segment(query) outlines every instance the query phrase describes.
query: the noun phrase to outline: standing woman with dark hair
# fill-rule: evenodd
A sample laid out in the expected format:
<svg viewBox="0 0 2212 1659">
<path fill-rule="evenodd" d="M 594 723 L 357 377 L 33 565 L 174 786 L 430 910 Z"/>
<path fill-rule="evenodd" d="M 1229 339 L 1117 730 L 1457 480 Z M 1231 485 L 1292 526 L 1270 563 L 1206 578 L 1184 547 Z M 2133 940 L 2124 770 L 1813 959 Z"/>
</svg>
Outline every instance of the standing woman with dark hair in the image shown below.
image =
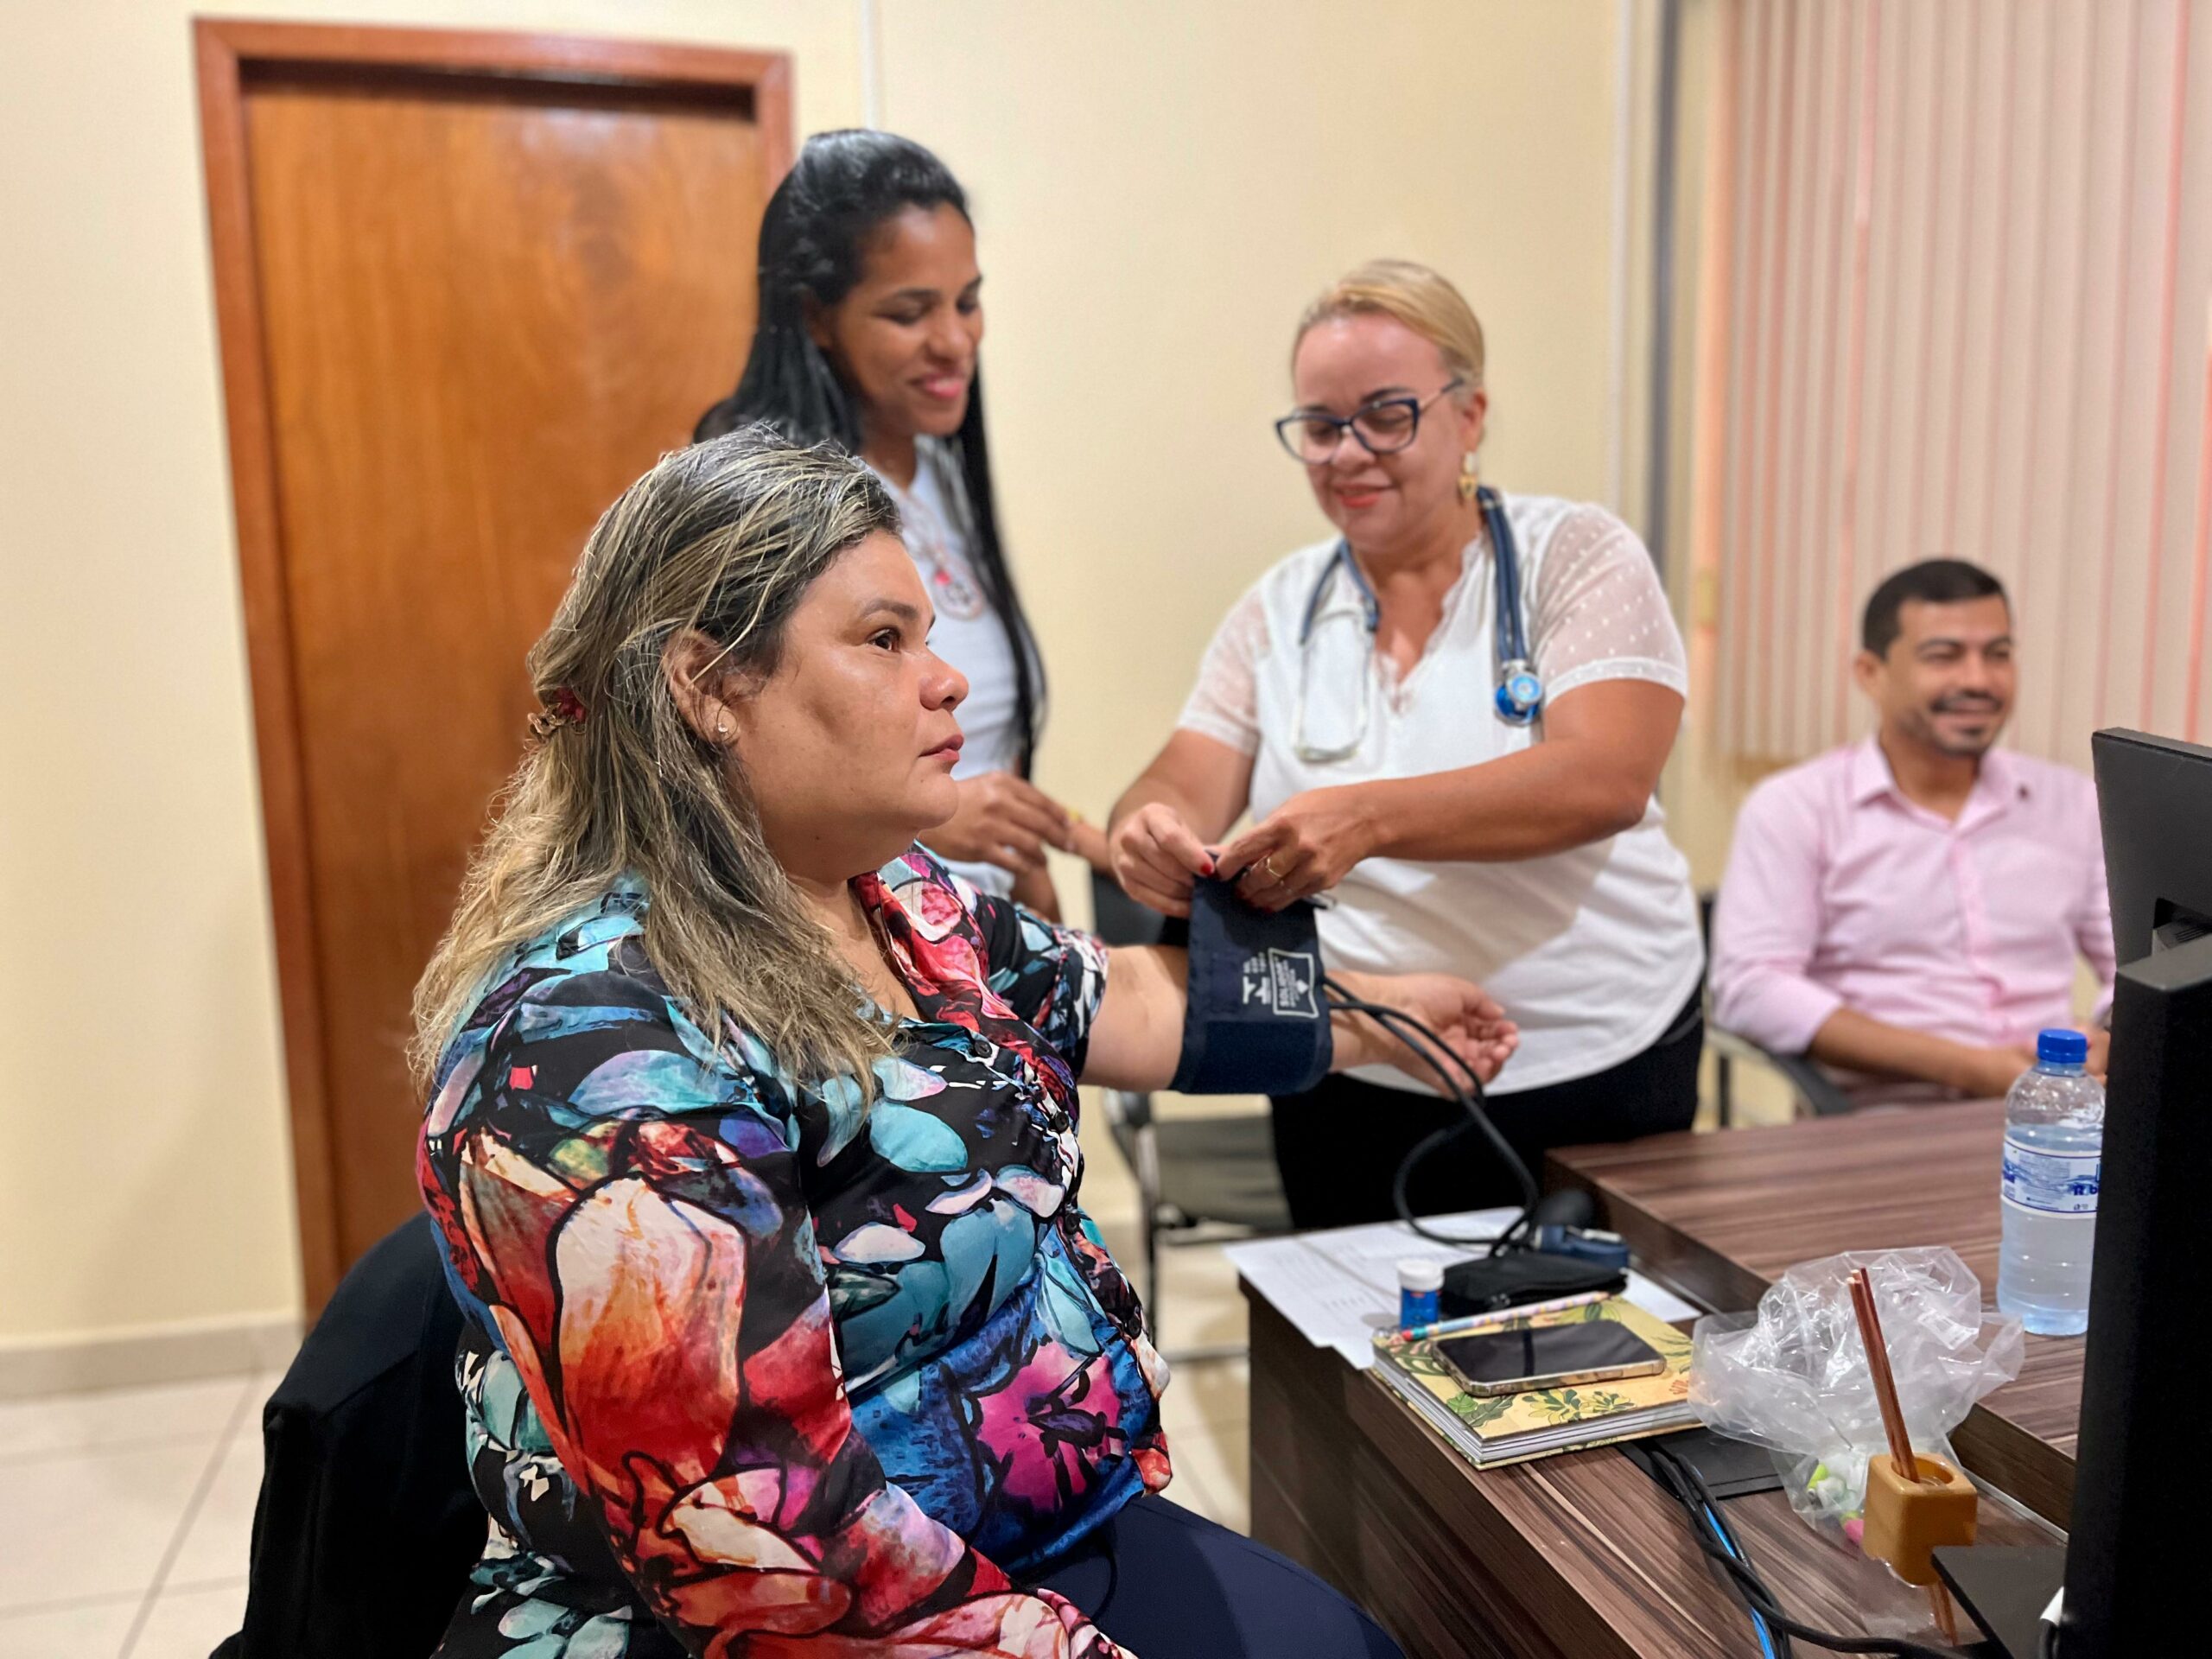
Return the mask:
<svg viewBox="0 0 2212 1659">
<path fill-rule="evenodd" d="M 1104 839 L 1028 781 L 1045 703 L 1045 675 L 999 537 L 976 357 L 983 327 L 975 235 L 961 185 L 923 146 L 885 132 L 855 130 L 813 136 L 768 203 L 759 238 L 757 332 L 736 391 L 702 416 L 694 436 L 707 440 L 753 422 L 767 422 L 803 444 L 831 439 L 864 460 L 893 491 L 906 525 L 905 540 L 938 612 L 932 648 L 963 671 L 973 690 L 962 712 L 966 744 L 955 771 L 959 810 L 931 836 L 931 847 L 981 888 L 1057 914 L 1044 849 L 1055 846 L 1105 867 Z"/>
</svg>

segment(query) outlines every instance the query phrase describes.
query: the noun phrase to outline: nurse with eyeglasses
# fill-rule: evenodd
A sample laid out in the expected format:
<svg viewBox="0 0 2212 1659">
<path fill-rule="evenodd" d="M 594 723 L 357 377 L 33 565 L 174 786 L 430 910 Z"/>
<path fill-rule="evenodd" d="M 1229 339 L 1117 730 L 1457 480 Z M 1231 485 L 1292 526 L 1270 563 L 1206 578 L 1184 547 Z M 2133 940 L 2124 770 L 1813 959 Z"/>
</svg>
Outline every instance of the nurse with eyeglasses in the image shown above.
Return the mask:
<svg viewBox="0 0 2212 1659">
<path fill-rule="evenodd" d="M 1688 1128 L 1694 1111 L 1703 954 L 1686 862 L 1667 838 L 1654 792 L 1685 707 L 1686 653 L 1649 556 L 1632 531 L 1599 505 L 1494 491 L 1477 474 L 1487 404 L 1481 326 L 1450 282 L 1408 261 L 1374 261 L 1330 287 L 1301 318 L 1293 348 L 1296 407 L 1276 428 L 1337 533 L 1282 560 L 1245 594 L 1218 629 L 1174 735 L 1115 808 L 1108 839 L 1116 876 L 1133 896 L 1169 914 L 1184 914 L 1194 875 L 1227 874 L 1262 908 L 1330 893 L 1319 925 L 1330 961 L 1367 969 L 1450 971 L 1482 983 L 1520 1027 L 1520 1049 L 1491 1087 L 1492 1116 L 1534 1167 L 1547 1147 Z M 1274 1103 L 1274 1142 L 1294 1223 L 1301 1228 L 1361 1223 L 1392 1215 L 1391 1180 L 1407 1149 L 1457 1121 L 1455 1109 L 1400 1074 L 1350 1075 Z M 1415 1211 L 1432 1213 L 1510 1199 L 1511 1180 L 1484 1147 L 1465 1136 L 1421 1164 L 1409 1189 Z"/>
</svg>

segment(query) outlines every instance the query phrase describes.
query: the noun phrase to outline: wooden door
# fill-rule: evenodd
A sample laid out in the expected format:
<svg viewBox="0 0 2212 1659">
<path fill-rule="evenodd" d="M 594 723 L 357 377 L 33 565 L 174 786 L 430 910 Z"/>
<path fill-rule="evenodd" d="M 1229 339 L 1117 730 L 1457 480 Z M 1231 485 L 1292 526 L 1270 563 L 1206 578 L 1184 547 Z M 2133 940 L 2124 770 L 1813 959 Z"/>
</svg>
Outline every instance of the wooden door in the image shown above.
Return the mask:
<svg viewBox="0 0 2212 1659">
<path fill-rule="evenodd" d="M 790 158 L 787 64 L 780 56 L 542 37 L 201 22 L 198 28 L 203 130 L 308 1302 L 318 1306 L 350 1261 L 418 1205 L 411 1151 L 421 1109 L 402 1062 L 411 988 L 450 913 L 464 861 L 497 788 L 518 760 L 531 701 L 523 666 L 600 512 L 731 385 L 752 332 L 755 239 L 766 198 Z"/>
</svg>

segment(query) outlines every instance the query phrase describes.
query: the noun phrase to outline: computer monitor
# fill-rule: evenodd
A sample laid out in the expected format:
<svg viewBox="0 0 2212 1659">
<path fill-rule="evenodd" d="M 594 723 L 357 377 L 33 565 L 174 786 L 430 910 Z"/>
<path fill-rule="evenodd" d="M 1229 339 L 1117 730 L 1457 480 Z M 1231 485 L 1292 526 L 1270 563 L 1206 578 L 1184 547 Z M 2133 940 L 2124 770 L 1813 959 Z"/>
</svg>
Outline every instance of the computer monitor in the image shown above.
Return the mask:
<svg viewBox="0 0 2212 1659">
<path fill-rule="evenodd" d="M 2208 1343 L 2200 1294 L 2204 1268 L 2203 1183 L 2212 1168 L 2212 749 L 2132 732 L 2102 731 L 2092 741 L 2118 958 L 2100 1199 L 2059 1655 L 2070 1659 L 2183 1651 L 2202 1637 L 2202 1530 L 2191 1518 L 2198 1481 L 2183 1470 L 2198 1465 L 2208 1444 L 2202 1397 Z"/>
<path fill-rule="evenodd" d="M 2095 733 L 2092 740 L 2117 960 L 2122 966 L 2145 958 L 2158 946 L 2171 946 L 2212 929 L 2212 750 L 2175 740 L 2121 730 Z"/>
<path fill-rule="evenodd" d="M 2058 1659 L 2105 1659 L 2192 1651 L 2202 1639 L 2199 1510 L 2206 1432 L 2202 1395 L 2209 1344 L 2199 1290 L 2204 1271 L 2203 1183 L 2212 1162 L 2212 749 L 2127 731 L 2101 731 L 2092 744 L 2118 961 L 2097 1229 L 2069 1540 L 2062 1564 L 2053 1551 L 2012 1549 L 1938 1550 L 1937 1566 L 2012 1659 L 2054 1650 Z M 2065 1597 L 2055 1649 L 2041 1650 L 2036 1612 L 2049 1599 L 2063 1570 Z"/>
</svg>

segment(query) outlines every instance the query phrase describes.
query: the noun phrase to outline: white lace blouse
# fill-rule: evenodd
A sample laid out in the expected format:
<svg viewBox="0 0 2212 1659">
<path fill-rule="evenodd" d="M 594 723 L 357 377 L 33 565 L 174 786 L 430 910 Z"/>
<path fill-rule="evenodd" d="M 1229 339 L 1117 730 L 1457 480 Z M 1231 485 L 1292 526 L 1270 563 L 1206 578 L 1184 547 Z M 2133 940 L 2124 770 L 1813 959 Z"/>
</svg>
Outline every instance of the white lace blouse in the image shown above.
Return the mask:
<svg viewBox="0 0 2212 1659">
<path fill-rule="evenodd" d="M 1523 1042 L 1492 1092 L 1510 1093 L 1589 1076 L 1630 1057 L 1666 1033 L 1697 983 L 1703 960 L 1686 862 L 1667 838 L 1656 799 L 1630 831 L 1562 853 L 1514 862 L 1436 862 L 1370 858 L 1346 876 L 1319 925 L 1332 963 L 1370 971 L 1451 970 L 1484 983 L 1522 1026 Z M 1333 539 L 1297 551 L 1272 568 L 1233 607 L 1211 644 L 1179 724 L 1253 758 L 1249 809 L 1255 822 L 1300 791 L 1334 785 L 1423 775 L 1481 764 L 1542 741 L 1542 725 L 1513 727 L 1497 716 L 1492 561 L 1486 537 L 1465 549 L 1461 572 L 1420 660 L 1403 676 L 1370 644 L 1356 591 L 1341 572 L 1330 576 L 1307 646 L 1300 642 L 1308 606 L 1335 553 Z M 1649 556 L 1632 531 L 1601 506 L 1510 494 L 1503 498 L 1520 563 L 1531 651 L 1550 706 L 1584 685 L 1607 679 L 1639 679 L 1687 691 L 1686 652 Z M 1359 1075 L 1391 1086 L 1414 1087 L 1404 1074 L 1380 1067 Z M 1307 753 L 1351 749 L 1341 760 L 1306 760 Z M 1306 743 L 1298 734 L 1302 681 Z"/>
</svg>

